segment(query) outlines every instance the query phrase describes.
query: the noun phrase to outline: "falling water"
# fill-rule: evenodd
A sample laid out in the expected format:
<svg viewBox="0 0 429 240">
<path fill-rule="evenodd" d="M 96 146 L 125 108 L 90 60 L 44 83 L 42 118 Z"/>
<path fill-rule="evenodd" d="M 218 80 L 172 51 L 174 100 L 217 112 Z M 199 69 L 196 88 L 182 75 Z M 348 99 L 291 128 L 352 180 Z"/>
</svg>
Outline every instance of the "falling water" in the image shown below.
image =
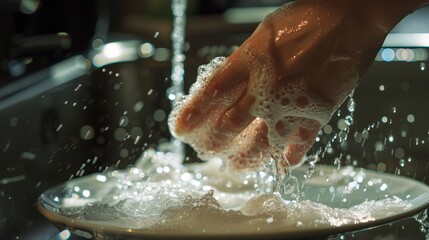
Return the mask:
<svg viewBox="0 0 429 240">
<path fill-rule="evenodd" d="M 172 0 L 172 5 L 171 5 L 173 16 L 173 29 L 171 35 L 173 53 L 172 60 L 171 83 L 171 87 L 168 89 L 167 94 L 173 108 L 176 101 L 182 97 L 184 93 L 184 65 L 185 57 L 184 52 L 186 28 L 186 18 L 187 0 Z M 171 150 L 177 158 L 176 160 L 179 162 L 183 162 L 184 156 L 185 155 L 183 143 L 173 137 L 172 136 L 171 142 L 172 146 Z"/>
</svg>

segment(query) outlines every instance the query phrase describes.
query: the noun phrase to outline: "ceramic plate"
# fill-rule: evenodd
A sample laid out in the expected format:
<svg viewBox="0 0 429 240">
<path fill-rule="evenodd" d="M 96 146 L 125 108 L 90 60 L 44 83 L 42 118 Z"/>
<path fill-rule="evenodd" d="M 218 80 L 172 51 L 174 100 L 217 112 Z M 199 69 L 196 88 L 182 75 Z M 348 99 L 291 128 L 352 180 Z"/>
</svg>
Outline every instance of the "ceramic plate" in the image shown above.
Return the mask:
<svg viewBox="0 0 429 240">
<path fill-rule="evenodd" d="M 112 236 L 116 239 L 161 238 L 175 237 L 190 238 L 210 237 L 215 238 L 241 237 L 266 239 L 279 238 L 285 239 L 308 238 L 319 236 L 328 236 L 353 231 L 384 224 L 408 217 L 414 216 L 429 206 L 429 187 L 422 183 L 406 177 L 388 174 L 383 174 L 368 170 L 349 167 L 338 168 L 331 166 L 324 166 L 318 165 L 309 180 L 304 181 L 304 175 L 309 166 L 301 166 L 293 171 L 301 187 L 300 191 L 304 193 L 300 200 L 311 200 L 336 208 L 345 208 L 360 204 L 365 201 L 376 200 L 388 196 L 395 196 L 409 203 L 409 207 L 402 211 L 376 218 L 371 221 L 353 224 L 345 224 L 338 227 L 317 227 L 311 228 L 289 227 L 267 232 L 252 233 L 240 232 L 232 234 L 223 233 L 213 234 L 168 232 L 168 231 L 150 233 L 143 228 L 118 224 L 110 224 L 104 219 L 98 220 L 83 220 L 73 216 L 73 212 L 87 204 L 106 203 L 106 196 L 118 191 L 118 182 L 130 177 L 130 170 L 125 170 L 121 172 L 101 174 L 95 174 L 72 180 L 46 191 L 40 198 L 38 204 L 39 211 L 47 218 L 58 226 L 59 224 L 67 227 L 79 235 L 90 237 Z"/>
</svg>

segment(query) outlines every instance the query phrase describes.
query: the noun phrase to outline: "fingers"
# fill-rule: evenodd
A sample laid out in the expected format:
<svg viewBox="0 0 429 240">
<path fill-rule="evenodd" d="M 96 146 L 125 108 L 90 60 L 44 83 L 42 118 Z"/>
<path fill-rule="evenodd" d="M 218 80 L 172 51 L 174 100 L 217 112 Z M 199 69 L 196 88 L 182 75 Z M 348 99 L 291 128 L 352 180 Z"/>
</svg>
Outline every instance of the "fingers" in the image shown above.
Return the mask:
<svg viewBox="0 0 429 240">
<path fill-rule="evenodd" d="M 252 170 L 257 170 L 261 168 L 269 159 L 269 146 L 267 136 L 267 127 L 261 119 L 257 118 L 241 133 L 233 140 L 238 146 L 236 147 L 237 151 L 228 157 L 231 162 L 232 168 L 237 171 Z"/>
<path fill-rule="evenodd" d="M 201 87 L 194 90 L 191 96 L 187 99 L 182 108 L 176 115 L 174 131 L 179 136 L 187 133 L 191 131 L 199 125 L 205 120 L 209 120 L 209 115 L 214 109 L 226 111 L 243 93 L 249 75 L 248 70 L 239 60 L 237 51 L 234 54 L 230 56 L 222 66 L 220 66 L 206 82 L 198 83 Z"/>
<path fill-rule="evenodd" d="M 243 129 L 247 127 L 255 118 L 254 116 L 249 113 L 250 109 L 255 100 L 253 96 L 245 92 L 234 104 L 221 115 L 216 126 L 216 131 L 222 133 L 228 133 L 234 137 L 238 134 L 243 131 Z"/>
<path fill-rule="evenodd" d="M 267 163 L 270 158 L 273 142 L 269 143 L 267 135 L 268 133 L 268 128 L 262 119 L 257 118 L 246 128 L 231 142 L 229 148 L 233 150 L 228 157 L 234 170 L 240 171 L 249 170 L 257 170 L 265 164 Z M 283 154 L 289 162 L 289 166 L 294 167 L 298 166 L 302 163 L 307 152 L 311 147 L 318 132 L 321 126 L 317 121 L 309 119 L 294 117 L 286 117 L 276 124 L 276 131 L 278 131 L 282 139 L 285 139 L 286 147 Z M 280 163 L 284 169 L 287 167 L 284 163 Z M 278 161 L 281 159 L 275 159 Z"/>
<path fill-rule="evenodd" d="M 295 131 L 290 139 L 292 140 L 292 143 L 288 144 L 284 154 L 290 165 L 291 166 L 298 166 L 302 163 L 307 152 L 313 144 L 316 137 L 321 126 L 319 122 L 309 119 L 303 119 L 300 126 Z"/>
</svg>

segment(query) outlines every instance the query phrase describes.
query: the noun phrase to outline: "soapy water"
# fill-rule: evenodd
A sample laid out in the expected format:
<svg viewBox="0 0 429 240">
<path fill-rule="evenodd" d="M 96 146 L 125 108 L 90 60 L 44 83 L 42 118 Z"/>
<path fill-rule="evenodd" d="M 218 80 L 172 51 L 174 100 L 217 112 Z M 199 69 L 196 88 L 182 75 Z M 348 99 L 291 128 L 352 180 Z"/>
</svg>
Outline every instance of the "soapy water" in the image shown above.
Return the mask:
<svg viewBox="0 0 429 240">
<path fill-rule="evenodd" d="M 173 17 L 173 27 L 171 35 L 172 45 L 172 51 L 173 53 L 171 61 L 171 85 L 167 92 L 168 99 L 170 100 L 172 107 L 174 107 L 176 103 L 176 100 L 180 99 L 183 95 L 184 91 L 184 72 L 185 74 L 184 63 L 186 57 L 184 53 L 185 45 L 186 21 L 187 0 L 173 0 L 171 6 Z M 184 145 L 181 141 L 172 137 L 170 141 L 172 142 L 174 146 L 173 150 L 177 156 L 177 161 L 183 162 L 185 153 L 184 155 L 185 150 Z"/>
<path fill-rule="evenodd" d="M 370 222 L 380 218 L 389 216 L 407 209 L 412 206 L 406 201 L 394 196 L 387 196 L 377 200 L 364 201 L 360 204 L 346 208 L 336 208 L 315 201 L 307 200 L 287 199 L 272 193 L 258 193 L 255 188 L 258 180 L 255 176 L 243 174 L 239 175 L 218 170 L 221 164 L 220 159 L 214 159 L 202 164 L 183 166 L 176 166 L 169 161 L 174 156 L 149 149 L 137 163 L 136 167 L 131 168 L 128 172 L 115 171 L 110 174 L 117 180 L 115 187 L 95 202 L 90 202 L 63 214 L 76 219 L 98 222 L 103 225 L 108 226 L 123 227 L 129 229 L 143 229 L 148 232 L 162 233 L 166 231 L 173 231 L 179 233 L 205 233 L 218 234 L 262 232 L 275 230 L 337 227 L 346 225 Z"/>
</svg>

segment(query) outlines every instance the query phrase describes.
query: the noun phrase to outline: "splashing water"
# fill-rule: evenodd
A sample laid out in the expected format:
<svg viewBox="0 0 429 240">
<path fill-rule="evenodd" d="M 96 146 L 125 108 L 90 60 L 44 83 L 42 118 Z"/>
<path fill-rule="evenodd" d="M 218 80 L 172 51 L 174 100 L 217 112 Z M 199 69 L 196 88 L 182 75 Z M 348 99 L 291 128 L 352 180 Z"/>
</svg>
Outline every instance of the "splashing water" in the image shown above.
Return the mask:
<svg viewBox="0 0 429 240">
<path fill-rule="evenodd" d="M 102 197 L 97 195 L 98 187 L 95 191 L 86 189 L 84 185 L 69 186 L 72 198 L 70 204 L 74 201 L 88 201 L 81 207 L 75 207 L 63 213 L 75 219 L 99 222 L 107 226 L 123 227 L 137 229 L 144 229 L 150 232 L 161 232 L 170 231 L 188 233 L 237 233 L 268 232 L 274 230 L 334 227 L 339 227 L 344 225 L 370 222 L 409 208 L 410 204 L 393 195 L 374 200 L 364 200 L 359 204 L 348 207 L 338 208 L 333 202 L 329 207 L 329 202 L 319 203 L 308 199 L 300 201 L 285 199 L 281 196 L 270 193 L 258 194 L 254 186 L 257 180 L 255 176 L 230 174 L 218 171 L 221 161 L 214 160 L 201 164 L 182 166 L 174 165 L 172 154 L 148 150 L 137 163 L 135 167 L 131 168 L 127 171 L 118 171 L 96 176 L 97 182 L 111 186 L 102 191 Z M 354 172 L 344 171 L 344 176 L 348 176 Z M 328 199 L 332 193 L 326 192 Z M 339 192 L 343 186 L 337 186 Z M 379 188 L 375 185 L 373 191 Z M 341 194 L 347 196 L 346 191 Z M 354 182 L 353 178 L 348 180 Z"/>
<path fill-rule="evenodd" d="M 428 209 L 427 209 L 423 211 L 422 212 L 415 216 L 416 221 L 421 225 L 421 231 L 424 235 L 425 233 L 425 239 L 428 240 L 429 238 L 429 222 L 428 213 Z"/>
</svg>

